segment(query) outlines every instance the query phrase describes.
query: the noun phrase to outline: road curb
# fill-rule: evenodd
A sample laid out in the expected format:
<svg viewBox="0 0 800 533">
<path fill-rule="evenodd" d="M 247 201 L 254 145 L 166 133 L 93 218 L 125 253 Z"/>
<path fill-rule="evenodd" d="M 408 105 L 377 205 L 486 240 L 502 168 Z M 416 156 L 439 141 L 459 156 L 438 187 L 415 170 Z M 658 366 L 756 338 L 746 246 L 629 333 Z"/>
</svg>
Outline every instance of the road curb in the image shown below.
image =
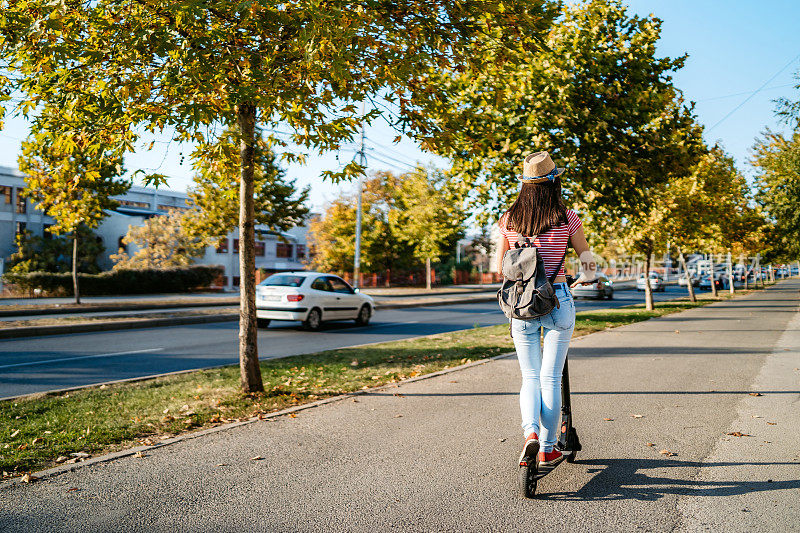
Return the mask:
<svg viewBox="0 0 800 533">
<path fill-rule="evenodd" d="M 56 308 L 43 306 L 42 308 L 18 310 L 0 309 L 0 317 L 20 317 L 31 316 L 88 313 L 119 311 L 130 311 L 186 308 L 205 307 L 221 307 L 239 305 L 239 298 L 233 300 L 214 302 L 201 302 L 197 303 L 187 302 L 177 302 L 173 303 L 165 302 L 134 304 L 121 306 L 107 305 L 103 305 L 84 307 L 70 306 L 58 307 Z"/>
<path fill-rule="evenodd" d="M 96 464 L 104 463 L 142 453 L 185 441 L 255 423 L 261 420 L 269 420 L 335 402 L 392 388 L 397 388 L 403 385 L 444 375 L 512 356 L 516 355 L 516 351 L 502 354 L 470 362 L 454 367 L 407 379 L 397 383 L 393 383 L 343 394 L 253 417 L 186 434 L 176 436 L 153 445 L 144 445 L 90 458 L 79 463 L 65 464 L 48 469 L 32 473 L 33 477 L 37 480 L 42 480 L 50 478 Z M 7 489 L 24 483 L 21 477 L 16 477 L 0 483 L 0 490 Z"/>
</svg>

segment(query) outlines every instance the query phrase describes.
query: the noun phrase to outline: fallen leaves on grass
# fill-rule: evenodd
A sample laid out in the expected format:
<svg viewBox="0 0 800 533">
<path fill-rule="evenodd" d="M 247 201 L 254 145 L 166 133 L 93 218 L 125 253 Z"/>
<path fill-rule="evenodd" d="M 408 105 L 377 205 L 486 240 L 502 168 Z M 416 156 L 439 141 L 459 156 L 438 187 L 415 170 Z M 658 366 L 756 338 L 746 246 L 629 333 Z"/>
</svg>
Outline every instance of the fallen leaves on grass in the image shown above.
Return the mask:
<svg viewBox="0 0 800 533">
<path fill-rule="evenodd" d="M 17 436 L 20 432 L 20 430 L 18 429 L 11 433 L 10 437 L 12 438 Z"/>
</svg>

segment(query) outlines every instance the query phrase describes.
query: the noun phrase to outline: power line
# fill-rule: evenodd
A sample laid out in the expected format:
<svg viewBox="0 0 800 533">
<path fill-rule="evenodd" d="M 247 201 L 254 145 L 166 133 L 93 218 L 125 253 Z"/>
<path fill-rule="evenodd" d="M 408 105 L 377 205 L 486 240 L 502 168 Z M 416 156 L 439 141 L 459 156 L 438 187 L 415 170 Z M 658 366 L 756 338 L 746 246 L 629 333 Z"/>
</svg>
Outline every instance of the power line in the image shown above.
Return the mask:
<svg viewBox="0 0 800 533">
<path fill-rule="evenodd" d="M 704 102 L 718 100 L 738 96 L 747 95 L 751 93 L 751 91 L 743 91 L 745 92 L 734 93 L 725 95 L 706 98 L 695 100 L 695 102 Z M 781 88 L 792 87 L 798 84 L 795 83 L 786 84 L 777 86 L 769 87 L 762 90 L 772 90 Z"/>
<path fill-rule="evenodd" d="M 389 155 L 377 150 L 373 148 L 369 149 L 374 152 L 373 157 L 377 154 L 379 156 L 399 164 L 406 166 L 410 168 L 415 168 L 415 165 L 410 164 L 395 158 Z"/>
<path fill-rule="evenodd" d="M 402 170 L 413 169 L 414 167 L 404 164 L 406 168 L 402 168 L 404 167 L 398 165 L 398 163 L 394 163 L 387 161 L 381 159 L 373 154 L 372 159 L 389 166 L 392 167 Z"/>
<path fill-rule="evenodd" d="M 799 58 L 800 58 L 800 54 L 798 54 L 764 83 L 764 84 L 754 91 L 744 100 L 734 108 L 715 124 L 708 129 L 712 130 L 722 123 L 751 99 L 759 92 L 763 89 L 783 72 Z"/>
</svg>

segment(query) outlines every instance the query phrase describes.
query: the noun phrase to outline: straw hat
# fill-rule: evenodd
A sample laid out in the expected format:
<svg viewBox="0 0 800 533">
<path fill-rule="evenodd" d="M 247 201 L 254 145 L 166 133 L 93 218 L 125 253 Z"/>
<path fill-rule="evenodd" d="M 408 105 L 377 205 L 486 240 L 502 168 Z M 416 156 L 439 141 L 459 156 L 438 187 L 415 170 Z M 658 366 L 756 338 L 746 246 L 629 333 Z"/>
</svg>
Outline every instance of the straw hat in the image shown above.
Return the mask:
<svg viewBox="0 0 800 533">
<path fill-rule="evenodd" d="M 554 181 L 556 177 L 561 175 L 566 170 L 563 168 L 558 168 L 552 160 L 547 151 L 541 151 L 529 155 L 525 158 L 523 166 L 523 174 L 519 179 L 524 183 L 541 183 L 549 181 Z"/>
</svg>

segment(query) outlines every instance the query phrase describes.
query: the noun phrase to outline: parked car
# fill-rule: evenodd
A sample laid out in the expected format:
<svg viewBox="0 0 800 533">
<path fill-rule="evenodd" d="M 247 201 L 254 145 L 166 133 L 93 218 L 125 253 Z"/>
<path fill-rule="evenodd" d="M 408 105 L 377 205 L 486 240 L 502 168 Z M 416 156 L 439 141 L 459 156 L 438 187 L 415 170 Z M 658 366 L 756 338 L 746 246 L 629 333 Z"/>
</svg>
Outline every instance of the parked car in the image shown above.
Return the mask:
<svg viewBox="0 0 800 533">
<path fill-rule="evenodd" d="M 257 285 L 256 292 L 256 311 L 259 327 L 267 327 L 272 320 L 301 321 L 306 329 L 317 330 L 324 321 L 345 320 L 354 320 L 359 325 L 367 325 L 374 311 L 374 300 L 369 296 L 352 287 L 338 276 L 317 272 L 284 272 L 273 274 Z"/>
<path fill-rule="evenodd" d="M 693 286 L 697 287 L 699 283 L 699 280 L 696 274 L 690 272 L 689 277 Z M 686 286 L 688 281 L 684 273 L 678 277 L 678 285 L 682 286 Z"/>
<path fill-rule="evenodd" d="M 613 295 L 614 291 L 613 286 L 613 282 L 604 274 L 598 272 L 596 281 L 592 282 L 583 283 L 571 289 L 572 291 L 573 297 L 579 297 L 599 299 L 613 299 Z"/>
<path fill-rule="evenodd" d="M 662 292 L 666 290 L 666 285 L 662 277 L 659 273 L 655 272 L 650 272 L 648 277 L 649 277 L 650 286 L 652 291 L 660 291 Z M 646 286 L 645 277 L 643 273 L 637 280 L 637 291 L 646 291 Z"/>
<path fill-rule="evenodd" d="M 711 290 L 711 275 L 705 275 L 700 278 L 698 288 Z M 723 289 L 725 284 L 723 280 L 723 275 L 716 272 L 714 276 L 715 284 L 717 289 Z"/>
</svg>

